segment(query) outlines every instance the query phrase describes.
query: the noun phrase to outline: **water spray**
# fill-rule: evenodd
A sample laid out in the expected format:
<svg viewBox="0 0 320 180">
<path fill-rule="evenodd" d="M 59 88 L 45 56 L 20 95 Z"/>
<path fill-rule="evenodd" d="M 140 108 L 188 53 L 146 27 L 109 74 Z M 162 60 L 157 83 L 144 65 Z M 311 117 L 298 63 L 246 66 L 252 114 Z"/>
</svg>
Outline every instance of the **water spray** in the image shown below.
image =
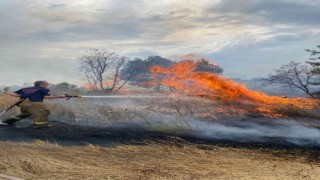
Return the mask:
<svg viewBox="0 0 320 180">
<path fill-rule="evenodd" d="M 66 94 L 66 97 L 68 100 L 72 98 L 96 98 L 100 99 L 100 98 L 104 99 L 103 98 L 111 99 L 115 98 L 113 99 L 131 98 L 156 98 L 160 96 L 145 96 L 129 95 L 110 95 L 96 96 L 93 95 L 91 96 L 73 95 L 70 95 Z"/>
</svg>

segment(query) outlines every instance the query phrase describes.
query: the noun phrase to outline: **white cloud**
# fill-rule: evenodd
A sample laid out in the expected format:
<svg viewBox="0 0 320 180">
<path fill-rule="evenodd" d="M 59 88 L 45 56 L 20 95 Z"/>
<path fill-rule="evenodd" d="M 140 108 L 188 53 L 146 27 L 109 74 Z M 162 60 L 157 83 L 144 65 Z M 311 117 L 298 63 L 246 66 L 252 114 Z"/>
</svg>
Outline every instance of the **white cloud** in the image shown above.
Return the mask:
<svg viewBox="0 0 320 180">
<path fill-rule="evenodd" d="M 76 1 L 70 0 L 2 0 L 0 4 L 0 21 L 1 25 L 0 34 L 2 38 L 0 42 L 0 76 L 5 77 L 1 79 L 0 83 L 16 83 L 23 74 L 24 79 L 35 78 L 33 73 L 36 68 L 42 74 L 47 74 L 47 78 L 61 70 L 60 77 L 52 77 L 59 82 L 65 74 L 66 80 L 74 80 L 78 79 L 75 68 L 71 71 L 66 67 L 55 64 L 73 64 L 80 55 L 90 48 L 103 48 L 133 56 L 142 56 L 154 54 L 169 57 L 178 56 L 184 54 L 194 53 L 211 56 L 215 54 L 223 54 L 223 59 L 216 59 L 227 66 L 226 72 L 248 77 L 264 75 L 261 71 L 248 72 L 235 66 L 243 59 L 237 58 L 232 54 L 244 49 L 256 54 L 247 57 L 242 56 L 247 63 L 252 62 L 263 64 L 267 63 L 264 58 L 258 59 L 261 51 L 268 51 L 271 59 L 277 59 L 281 57 L 273 52 L 279 52 L 280 47 L 299 49 L 311 48 L 316 45 L 320 33 L 318 20 L 313 18 L 317 13 L 318 4 L 309 4 L 298 1 L 285 1 L 281 2 L 261 0 L 255 1 L 248 0 L 239 4 L 233 1 L 209 0 L 192 1 L 170 0 L 157 1 L 153 0 L 80 0 Z M 21 69 L 22 73 L 17 73 L 7 69 L 14 69 L 24 63 L 29 63 Z M 299 18 L 293 9 L 299 6 L 303 7 L 298 11 L 303 14 Z M 273 14 L 264 13 L 264 9 L 273 11 Z M 45 64 L 49 64 L 53 67 L 47 70 Z M 298 19 L 296 23 L 290 15 Z M 242 47 L 251 47 L 247 49 Z"/>
</svg>

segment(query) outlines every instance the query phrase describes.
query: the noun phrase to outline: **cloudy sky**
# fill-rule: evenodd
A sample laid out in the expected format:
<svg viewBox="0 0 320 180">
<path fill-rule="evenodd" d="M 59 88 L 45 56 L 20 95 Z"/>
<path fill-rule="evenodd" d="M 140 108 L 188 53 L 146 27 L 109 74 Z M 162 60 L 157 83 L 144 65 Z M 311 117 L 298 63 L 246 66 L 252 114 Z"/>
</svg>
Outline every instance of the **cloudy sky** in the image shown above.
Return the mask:
<svg viewBox="0 0 320 180">
<path fill-rule="evenodd" d="M 81 83 L 81 77 L 77 72 L 77 58 L 91 48 L 101 48 L 120 53 L 132 57 L 139 57 L 143 58 L 152 55 L 159 55 L 164 57 L 177 59 L 183 55 L 193 53 L 209 58 L 214 62 L 221 65 L 225 70 L 224 76 L 229 77 L 249 78 L 266 76 L 275 68 L 292 60 L 303 62 L 308 59 L 308 54 L 303 51 L 307 48 L 313 48 L 320 43 L 320 1 L 309 0 L 179 0 L 0 0 L 0 37 L 0 84 L 20 84 L 40 79 L 44 79 L 53 82 L 69 81 L 75 83 Z"/>
</svg>

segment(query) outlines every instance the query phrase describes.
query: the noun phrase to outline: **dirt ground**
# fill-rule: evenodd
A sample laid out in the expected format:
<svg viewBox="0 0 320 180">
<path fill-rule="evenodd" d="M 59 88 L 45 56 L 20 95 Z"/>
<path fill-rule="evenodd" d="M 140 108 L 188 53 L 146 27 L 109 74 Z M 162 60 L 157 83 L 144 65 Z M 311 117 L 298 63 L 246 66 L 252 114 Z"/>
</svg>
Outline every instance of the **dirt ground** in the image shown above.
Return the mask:
<svg viewBox="0 0 320 180">
<path fill-rule="evenodd" d="M 31 143 L 26 143 L 0 142 L 0 149 L 1 153 L 0 160 L 0 173 L 26 179 L 277 179 L 281 180 L 288 179 L 320 179 L 320 165 L 319 161 L 313 161 L 302 152 L 290 150 L 291 154 L 283 150 L 251 149 L 219 147 L 212 145 L 196 145 L 185 143 L 178 143 L 173 138 L 172 143 L 168 142 L 146 142 L 146 145 L 128 145 L 124 144 L 113 147 L 103 147 L 90 144 L 83 146 L 62 146 L 52 143 L 42 141 L 38 141 Z"/>
</svg>

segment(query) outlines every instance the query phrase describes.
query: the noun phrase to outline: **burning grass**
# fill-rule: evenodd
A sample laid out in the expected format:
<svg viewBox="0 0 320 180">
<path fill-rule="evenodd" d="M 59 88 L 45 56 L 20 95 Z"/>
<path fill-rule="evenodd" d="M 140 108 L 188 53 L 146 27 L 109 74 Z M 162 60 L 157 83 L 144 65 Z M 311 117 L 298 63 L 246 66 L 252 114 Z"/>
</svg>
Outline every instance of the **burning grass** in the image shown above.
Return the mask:
<svg viewBox="0 0 320 180">
<path fill-rule="evenodd" d="M 319 166 L 319 162 L 309 162 L 307 157 L 302 155 L 299 151 L 290 153 L 272 150 L 265 151 L 245 149 L 223 148 L 210 145 L 195 145 L 182 142 L 176 139 L 172 139 L 172 141 L 159 143 L 149 142 L 145 145 L 141 146 L 131 145 L 120 145 L 114 148 L 105 147 L 101 147 L 89 144 L 85 146 L 66 147 L 39 141 L 32 143 L 23 143 L 1 142 L 0 147 L 2 154 L 0 157 L 0 173 L 27 179 L 213 179 L 211 178 L 223 179 L 319 179 L 320 175 Z"/>
<path fill-rule="evenodd" d="M 150 86 L 162 85 L 174 90 L 179 94 L 183 93 L 188 95 L 205 97 L 217 101 L 232 103 L 243 105 L 238 109 L 259 113 L 269 117 L 286 117 L 292 115 L 292 111 L 298 111 L 293 115 L 298 116 L 305 115 L 310 116 L 305 112 L 316 107 L 319 105 L 319 100 L 303 98 L 286 98 L 274 96 L 270 96 L 263 93 L 247 89 L 243 84 L 240 84 L 228 79 L 215 74 L 204 72 L 196 72 L 196 62 L 189 60 L 185 60 L 175 64 L 168 68 L 164 68 L 156 66 L 150 69 L 153 74 L 153 80 L 146 84 Z M 312 114 L 311 117 L 315 117 Z"/>
</svg>

